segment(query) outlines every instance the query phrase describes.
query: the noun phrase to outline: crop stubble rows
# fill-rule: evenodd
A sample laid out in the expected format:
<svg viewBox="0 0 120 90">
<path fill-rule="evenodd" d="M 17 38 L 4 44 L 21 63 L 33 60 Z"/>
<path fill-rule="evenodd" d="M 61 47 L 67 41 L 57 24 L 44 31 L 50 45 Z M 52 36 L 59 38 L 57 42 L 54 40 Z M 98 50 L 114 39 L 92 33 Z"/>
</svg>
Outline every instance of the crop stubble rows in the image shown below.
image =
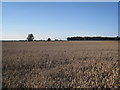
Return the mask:
<svg viewBox="0 0 120 90">
<path fill-rule="evenodd" d="M 78 41 L 71 42 L 73 41 L 69 42 L 65 41 L 67 42 L 3 42 L 2 56 L 3 70 L 2 74 L 3 82 L 3 87 L 14 88 L 18 87 L 37 88 L 92 88 L 100 87 L 101 88 L 106 87 L 111 88 L 115 88 L 119 87 L 119 84 L 120 80 L 118 76 L 118 42 L 116 41 L 83 41 L 77 42 Z"/>
</svg>

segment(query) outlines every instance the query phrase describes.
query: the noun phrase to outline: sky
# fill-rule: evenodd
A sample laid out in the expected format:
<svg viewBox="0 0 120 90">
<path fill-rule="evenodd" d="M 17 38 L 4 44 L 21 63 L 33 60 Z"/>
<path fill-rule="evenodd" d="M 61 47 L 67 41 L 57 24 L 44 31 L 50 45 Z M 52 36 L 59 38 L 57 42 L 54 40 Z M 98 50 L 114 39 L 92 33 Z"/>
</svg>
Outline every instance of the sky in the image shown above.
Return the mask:
<svg viewBox="0 0 120 90">
<path fill-rule="evenodd" d="M 78 36 L 117 36 L 118 34 L 118 3 L 116 2 L 3 2 L 2 5 L 2 39 L 5 40 L 25 40 L 28 34 L 32 33 L 34 36 L 36 40 L 46 40 L 47 38 L 56 39 L 66 39 L 67 37 Z"/>
</svg>

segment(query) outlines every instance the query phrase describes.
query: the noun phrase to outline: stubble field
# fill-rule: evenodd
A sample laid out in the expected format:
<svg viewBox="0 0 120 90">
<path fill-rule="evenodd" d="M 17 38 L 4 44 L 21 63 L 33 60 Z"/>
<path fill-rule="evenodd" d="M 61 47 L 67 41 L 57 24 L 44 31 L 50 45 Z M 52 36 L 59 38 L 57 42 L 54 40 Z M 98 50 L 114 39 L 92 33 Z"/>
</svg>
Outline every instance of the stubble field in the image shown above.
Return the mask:
<svg viewBox="0 0 120 90">
<path fill-rule="evenodd" d="M 2 81 L 3 88 L 7 87 L 8 88 L 21 88 L 19 87 L 26 88 L 107 88 L 118 88 L 119 86 L 120 79 L 118 76 L 118 42 L 116 41 L 69 41 L 61 42 L 57 41 L 55 42 L 3 42 L 2 45 L 3 45 L 2 50 L 2 75 L 3 83 Z"/>
</svg>

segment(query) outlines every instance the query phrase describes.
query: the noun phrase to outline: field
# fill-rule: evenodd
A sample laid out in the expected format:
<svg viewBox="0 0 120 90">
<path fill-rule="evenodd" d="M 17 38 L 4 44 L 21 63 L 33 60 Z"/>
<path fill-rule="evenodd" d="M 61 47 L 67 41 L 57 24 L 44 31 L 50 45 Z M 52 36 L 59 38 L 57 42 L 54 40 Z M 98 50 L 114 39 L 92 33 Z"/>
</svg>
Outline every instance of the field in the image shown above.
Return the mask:
<svg viewBox="0 0 120 90">
<path fill-rule="evenodd" d="M 26 88 L 107 88 L 118 88 L 119 86 L 120 79 L 118 76 L 118 42 L 116 41 L 64 41 L 48 42 L 42 41 L 44 42 L 3 42 L 2 45 L 3 45 L 2 50 L 2 67 L 3 67 L 2 71 L 3 81 L 2 83 L 4 88 L 21 88 L 19 87 Z"/>
</svg>

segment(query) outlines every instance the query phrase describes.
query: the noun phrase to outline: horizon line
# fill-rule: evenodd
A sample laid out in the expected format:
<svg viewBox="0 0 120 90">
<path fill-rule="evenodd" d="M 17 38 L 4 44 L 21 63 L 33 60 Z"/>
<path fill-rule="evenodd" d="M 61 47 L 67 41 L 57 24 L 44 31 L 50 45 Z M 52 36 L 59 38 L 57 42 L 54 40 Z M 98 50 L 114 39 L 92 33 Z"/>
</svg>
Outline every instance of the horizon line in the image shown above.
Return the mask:
<svg viewBox="0 0 120 90">
<path fill-rule="evenodd" d="M 97 35 L 99 36 L 69 36 L 66 38 L 59 39 L 55 38 L 56 39 L 50 39 L 53 40 L 67 40 L 67 38 L 76 37 L 120 37 L 119 35 L 115 36 L 103 36 Z M 17 41 L 22 40 L 28 40 L 26 39 L 0 39 L 0 41 L 4 41 L 2 40 L 8 41 L 6 40 L 12 41 L 17 40 L 15 41 L 19 40 Z M 43 41 L 48 39 L 49 38 L 45 39 L 33 39 L 36 40 L 42 40 L 40 41 L 44 40 Z"/>
</svg>

